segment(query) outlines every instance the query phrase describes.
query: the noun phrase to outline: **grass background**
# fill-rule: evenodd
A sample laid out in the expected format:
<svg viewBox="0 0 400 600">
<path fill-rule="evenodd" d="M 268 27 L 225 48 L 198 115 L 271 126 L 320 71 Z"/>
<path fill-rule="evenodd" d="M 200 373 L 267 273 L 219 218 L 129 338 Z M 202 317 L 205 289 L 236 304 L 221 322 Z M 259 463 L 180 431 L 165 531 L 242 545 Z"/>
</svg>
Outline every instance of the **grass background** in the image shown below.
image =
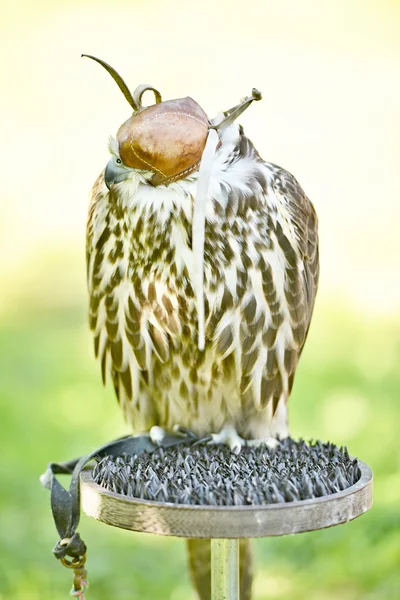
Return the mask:
<svg viewBox="0 0 400 600">
<path fill-rule="evenodd" d="M 327 530 L 282 538 L 257 540 L 254 544 L 257 563 L 255 599 L 314 599 L 371 600 L 378 599 L 395 600 L 400 597 L 400 499 L 398 427 L 400 412 L 398 397 L 400 375 L 397 368 L 400 350 L 399 326 L 392 322 L 361 322 L 343 311 L 318 310 L 290 401 L 293 435 L 346 443 L 350 451 L 370 464 L 375 471 L 375 503 L 371 511 L 354 522 Z M 38 477 L 50 460 L 61 461 L 82 454 L 125 431 L 112 391 L 101 387 L 99 372 L 91 354 L 84 307 L 78 305 L 64 310 L 40 310 L 32 308 L 32 313 L 10 312 L 0 326 L 0 350 L 2 357 L 0 383 L 0 431 L 3 451 L 0 506 L 1 532 L 0 567 L 0 597 L 5 600 L 60 600 L 68 595 L 71 575 L 52 557 L 51 549 L 57 538 L 49 510 L 49 493 L 39 485 Z M 87 596 L 95 600 L 140 598 L 182 600 L 193 597 L 185 568 L 186 560 L 183 541 L 113 529 L 82 516 L 80 531 L 89 548 L 88 568 L 91 587 Z"/>
</svg>

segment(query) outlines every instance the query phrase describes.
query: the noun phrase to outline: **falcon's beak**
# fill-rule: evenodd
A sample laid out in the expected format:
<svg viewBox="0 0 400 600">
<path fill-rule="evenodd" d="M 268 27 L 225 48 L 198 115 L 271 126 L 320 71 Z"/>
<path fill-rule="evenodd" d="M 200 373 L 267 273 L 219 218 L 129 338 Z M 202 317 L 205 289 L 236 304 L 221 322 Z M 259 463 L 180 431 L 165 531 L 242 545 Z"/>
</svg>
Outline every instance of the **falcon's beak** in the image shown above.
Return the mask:
<svg viewBox="0 0 400 600">
<path fill-rule="evenodd" d="M 105 169 L 105 184 L 109 190 L 111 184 L 119 183 L 125 180 L 129 176 L 132 171 L 132 169 L 122 164 L 120 165 L 115 163 L 115 159 L 111 158 Z"/>
</svg>

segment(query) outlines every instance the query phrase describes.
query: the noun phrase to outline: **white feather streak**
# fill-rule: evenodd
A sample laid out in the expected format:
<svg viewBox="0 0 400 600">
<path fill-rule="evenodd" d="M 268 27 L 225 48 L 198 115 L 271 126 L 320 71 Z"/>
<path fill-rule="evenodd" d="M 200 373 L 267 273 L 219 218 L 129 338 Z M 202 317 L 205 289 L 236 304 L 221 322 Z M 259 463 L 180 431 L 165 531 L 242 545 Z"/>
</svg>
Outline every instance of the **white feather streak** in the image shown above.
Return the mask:
<svg viewBox="0 0 400 600">
<path fill-rule="evenodd" d="M 199 350 L 204 350 L 205 342 L 204 294 L 204 253 L 205 231 L 206 203 L 208 196 L 211 172 L 218 142 L 218 132 L 214 129 L 210 129 L 200 165 L 193 215 L 192 233 L 194 262 L 193 279 L 193 283 L 197 306 L 198 322 L 198 346 Z"/>
</svg>

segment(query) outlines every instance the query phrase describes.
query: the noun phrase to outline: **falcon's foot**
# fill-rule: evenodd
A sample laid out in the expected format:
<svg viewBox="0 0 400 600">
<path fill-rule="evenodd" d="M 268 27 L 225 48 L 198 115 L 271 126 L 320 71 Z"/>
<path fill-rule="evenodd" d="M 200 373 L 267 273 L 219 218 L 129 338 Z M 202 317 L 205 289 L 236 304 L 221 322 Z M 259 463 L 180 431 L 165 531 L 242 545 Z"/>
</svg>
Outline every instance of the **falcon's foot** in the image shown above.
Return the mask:
<svg viewBox="0 0 400 600">
<path fill-rule="evenodd" d="M 258 446 L 265 445 L 272 449 L 279 446 L 279 442 L 276 438 L 270 437 L 250 440 L 244 439 L 238 434 L 233 426 L 226 426 L 217 434 L 211 434 L 199 441 L 202 442 L 207 442 L 211 444 L 226 444 L 235 453 L 239 454 L 243 446 L 257 447 Z"/>
<path fill-rule="evenodd" d="M 239 454 L 242 447 L 247 445 L 247 441 L 240 437 L 233 426 L 226 426 L 217 434 L 211 434 L 203 439 L 211 444 L 226 444 L 231 450 L 237 454 Z"/>
<path fill-rule="evenodd" d="M 163 445 L 164 442 L 172 438 L 176 439 L 180 439 L 183 441 L 197 440 L 199 438 L 195 434 L 188 429 L 183 427 L 179 425 L 174 425 L 172 432 L 159 426 L 154 426 L 150 428 L 149 435 L 150 439 L 153 444 L 158 446 Z"/>
<path fill-rule="evenodd" d="M 272 449 L 278 447 L 280 442 L 276 438 L 270 437 L 248 440 L 241 437 L 236 431 L 234 427 L 230 425 L 226 426 L 218 433 L 212 433 L 201 438 L 190 430 L 179 425 L 175 425 L 172 431 L 163 428 L 159 426 L 153 426 L 150 430 L 148 434 L 152 443 L 157 446 L 170 445 L 172 440 L 175 444 L 179 439 L 190 443 L 194 442 L 194 445 L 203 443 L 216 444 L 226 444 L 234 453 L 239 454 L 243 446 L 258 447 L 256 446 L 265 445 Z"/>
<path fill-rule="evenodd" d="M 161 427 L 157 426 L 152 426 L 149 432 L 149 436 L 151 441 L 154 445 L 161 445 L 164 440 L 169 434 L 167 430 Z"/>
</svg>

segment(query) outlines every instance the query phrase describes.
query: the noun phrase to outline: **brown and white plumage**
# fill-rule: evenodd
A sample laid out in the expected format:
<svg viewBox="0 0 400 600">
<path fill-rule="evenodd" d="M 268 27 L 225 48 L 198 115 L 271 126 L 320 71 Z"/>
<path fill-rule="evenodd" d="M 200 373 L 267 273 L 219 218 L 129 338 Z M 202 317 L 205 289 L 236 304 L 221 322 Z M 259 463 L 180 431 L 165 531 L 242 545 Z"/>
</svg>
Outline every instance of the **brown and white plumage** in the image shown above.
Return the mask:
<svg viewBox="0 0 400 600">
<path fill-rule="evenodd" d="M 106 189 L 103 173 L 94 185 L 87 229 L 87 260 L 90 301 L 90 324 L 95 336 L 95 350 L 101 361 L 103 380 L 109 373 L 126 417 L 135 432 L 148 431 L 154 424 L 170 429 L 177 423 L 201 435 L 232 425 L 243 438 L 259 438 L 288 434 L 287 403 L 295 371 L 309 328 L 318 282 L 318 253 L 317 220 L 314 208 L 293 176 L 281 168 L 262 160 L 240 126 L 231 125 L 223 132 L 213 167 L 206 210 L 204 285 L 206 336 L 205 351 L 199 351 L 197 344 L 197 313 L 193 287 L 192 216 L 197 174 L 166 186 L 151 186 L 149 172 L 132 169 L 128 177 Z M 118 159 L 118 148 L 111 143 L 111 151 Z"/>
</svg>

